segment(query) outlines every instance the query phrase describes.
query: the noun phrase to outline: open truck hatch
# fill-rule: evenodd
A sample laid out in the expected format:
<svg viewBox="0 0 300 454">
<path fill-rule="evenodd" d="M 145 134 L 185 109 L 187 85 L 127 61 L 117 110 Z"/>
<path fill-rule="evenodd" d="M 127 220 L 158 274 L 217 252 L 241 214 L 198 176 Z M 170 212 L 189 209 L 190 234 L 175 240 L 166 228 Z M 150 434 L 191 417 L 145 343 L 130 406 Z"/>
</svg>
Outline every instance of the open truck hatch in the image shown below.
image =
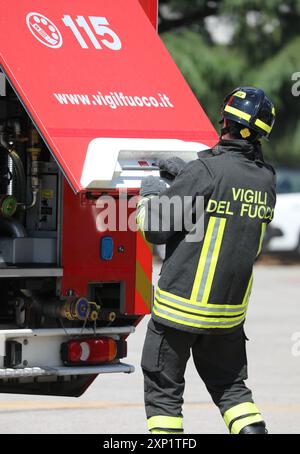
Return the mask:
<svg viewBox="0 0 300 454">
<path fill-rule="evenodd" d="M 93 0 L 41 2 L 37 0 L 3 0 L 1 4 L 0 31 L 0 61 L 1 67 L 75 192 L 104 187 L 126 185 L 126 177 L 120 180 L 122 169 L 128 167 L 125 158 L 132 164 L 150 159 L 152 163 L 164 153 L 176 153 L 188 160 L 196 156 L 195 151 L 211 146 L 217 142 L 216 132 L 165 48 L 145 12 L 155 21 L 157 2 L 126 0 L 126 14 L 124 14 L 124 0 L 105 1 Z M 129 187 L 135 181 L 139 186 L 139 179 L 128 178 Z"/>
<path fill-rule="evenodd" d="M 105 188 L 136 188 L 140 187 L 141 181 L 146 172 L 155 176 L 159 176 L 158 163 L 158 159 L 165 159 L 175 154 L 180 157 L 188 161 L 197 158 L 197 152 L 206 148 L 206 146 L 197 142 L 190 142 L 174 139 L 121 139 L 99 138 L 91 141 L 88 148 L 82 174 L 81 181 L 81 186 L 88 189 Z M 106 154 L 100 151 L 106 149 Z"/>
<path fill-rule="evenodd" d="M 213 146 L 219 137 L 156 34 L 157 0 L 55 0 L 44 2 L 37 0 L 2 0 L 0 6 L 0 338 L 0 392 L 80 396 L 99 373 L 132 373 L 134 367 L 122 362 L 127 355 L 127 338 L 145 315 L 150 313 L 153 298 L 152 275 L 153 249 L 137 228 L 135 217 L 141 179 L 147 175 L 159 175 L 158 160 L 175 154 L 188 161 L 197 157 L 197 151 Z M 107 208 L 112 218 L 107 225 Z"/>
</svg>

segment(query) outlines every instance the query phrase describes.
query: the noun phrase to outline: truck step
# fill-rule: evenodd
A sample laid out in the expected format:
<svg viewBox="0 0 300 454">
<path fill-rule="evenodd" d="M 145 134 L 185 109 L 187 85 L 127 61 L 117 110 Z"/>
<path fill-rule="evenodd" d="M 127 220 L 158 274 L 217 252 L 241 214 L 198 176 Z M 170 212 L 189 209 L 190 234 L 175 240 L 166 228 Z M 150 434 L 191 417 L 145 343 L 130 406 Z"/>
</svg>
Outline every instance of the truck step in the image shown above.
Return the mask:
<svg viewBox="0 0 300 454">
<path fill-rule="evenodd" d="M 4 369 L 0 369 L 0 379 L 9 378 L 33 377 L 37 377 L 47 375 L 53 375 L 53 372 L 50 371 L 43 368 L 37 367 L 25 367 L 27 368 L 22 368 L 14 369 L 10 368 Z"/>
<path fill-rule="evenodd" d="M 34 367 L 18 368 L 14 369 L 10 368 L 5 369 L 1 368 L 0 371 L 0 379 L 17 378 L 46 376 L 60 376 L 83 375 L 95 375 L 107 373 L 134 373 L 134 366 L 128 364 L 122 363 L 116 363 L 114 364 L 109 364 L 100 366 L 82 367 L 54 367 L 48 368 Z"/>
</svg>

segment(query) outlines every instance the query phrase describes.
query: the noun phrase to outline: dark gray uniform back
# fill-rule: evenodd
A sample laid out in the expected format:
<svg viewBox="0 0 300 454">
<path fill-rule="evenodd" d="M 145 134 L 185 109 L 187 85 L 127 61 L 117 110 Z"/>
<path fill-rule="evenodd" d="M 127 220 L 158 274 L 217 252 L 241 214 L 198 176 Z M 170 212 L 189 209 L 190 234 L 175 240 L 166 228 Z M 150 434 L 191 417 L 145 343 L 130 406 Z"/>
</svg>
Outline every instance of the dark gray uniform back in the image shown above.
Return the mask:
<svg viewBox="0 0 300 454">
<path fill-rule="evenodd" d="M 253 145 L 243 140 L 222 141 L 209 152 L 200 152 L 198 160 L 189 163 L 179 175 L 172 186 L 161 195 L 171 197 L 175 195 L 182 197 L 191 196 L 195 201 L 197 196 L 204 196 L 205 215 L 204 217 L 205 235 L 202 241 L 186 242 L 188 231 L 175 232 L 177 213 L 173 214 L 169 231 L 145 231 L 146 239 L 153 243 L 167 243 L 167 255 L 161 273 L 153 309 L 153 318 L 163 324 L 194 332 L 205 329 L 229 329 L 240 325 L 244 320 L 252 283 L 252 269 L 255 260 L 260 251 L 265 227 L 272 219 L 276 200 L 275 187 L 275 174 L 272 167 L 257 158 Z M 148 206 L 148 217 L 163 217 L 161 211 L 153 209 L 150 202 Z"/>
</svg>

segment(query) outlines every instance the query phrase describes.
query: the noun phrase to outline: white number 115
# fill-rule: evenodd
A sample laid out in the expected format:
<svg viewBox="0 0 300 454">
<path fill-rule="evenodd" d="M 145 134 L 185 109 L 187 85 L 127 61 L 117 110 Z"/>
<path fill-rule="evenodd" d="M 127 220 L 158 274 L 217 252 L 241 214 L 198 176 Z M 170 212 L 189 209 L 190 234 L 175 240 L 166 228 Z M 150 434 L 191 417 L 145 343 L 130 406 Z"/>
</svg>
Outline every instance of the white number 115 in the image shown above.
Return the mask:
<svg viewBox="0 0 300 454">
<path fill-rule="evenodd" d="M 83 28 L 89 39 L 93 45 L 97 49 L 102 49 L 102 45 L 112 50 L 116 51 L 121 49 L 122 45 L 121 41 L 117 34 L 109 27 L 109 23 L 105 17 L 89 16 L 88 18 L 91 24 L 91 27 L 86 19 L 82 16 L 77 16 L 76 23 L 73 20 L 70 15 L 64 15 L 62 20 L 67 27 L 70 27 L 81 47 L 86 49 L 90 47 L 87 44 L 77 26 Z M 104 37 L 105 35 L 109 35 L 111 39 L 104 38 L 100 40 L 101 45 L 95 34 Z"/>
</svg>

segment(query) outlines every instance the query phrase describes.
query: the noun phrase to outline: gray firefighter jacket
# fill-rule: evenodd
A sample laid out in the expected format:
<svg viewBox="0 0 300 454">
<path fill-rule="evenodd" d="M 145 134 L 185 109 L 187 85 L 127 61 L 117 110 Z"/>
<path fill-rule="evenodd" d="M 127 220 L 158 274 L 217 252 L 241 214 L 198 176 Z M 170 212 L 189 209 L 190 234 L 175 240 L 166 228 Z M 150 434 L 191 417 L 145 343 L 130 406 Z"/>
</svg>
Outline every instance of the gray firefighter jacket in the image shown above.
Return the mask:
<svg viewBox="0 0 300 454">
<path fill-rule="evenodd" d="M 269 164 L 265 163 L 254 145 L 244 140 L 222 140 L 213 149 L 199 153 L 199 158 L 191 162 L 180 172 L 171 186 L 158 196 L 147 197 L 139 200 L 137 221 L 147 241 L 156 244 L 166 244 L 166 255 L 155 295 L 152 313 L 154 320 L 177 329 L 193 332 L 220 333 L 229 332 L 244 324 L 253 280 L 253 265 L 261 250 L 266 225 L 272 220 L 276 201 L 275 182 L 275 172 Z M 168 199 L 174 202 L 166 205 Z"/>
</svg>

